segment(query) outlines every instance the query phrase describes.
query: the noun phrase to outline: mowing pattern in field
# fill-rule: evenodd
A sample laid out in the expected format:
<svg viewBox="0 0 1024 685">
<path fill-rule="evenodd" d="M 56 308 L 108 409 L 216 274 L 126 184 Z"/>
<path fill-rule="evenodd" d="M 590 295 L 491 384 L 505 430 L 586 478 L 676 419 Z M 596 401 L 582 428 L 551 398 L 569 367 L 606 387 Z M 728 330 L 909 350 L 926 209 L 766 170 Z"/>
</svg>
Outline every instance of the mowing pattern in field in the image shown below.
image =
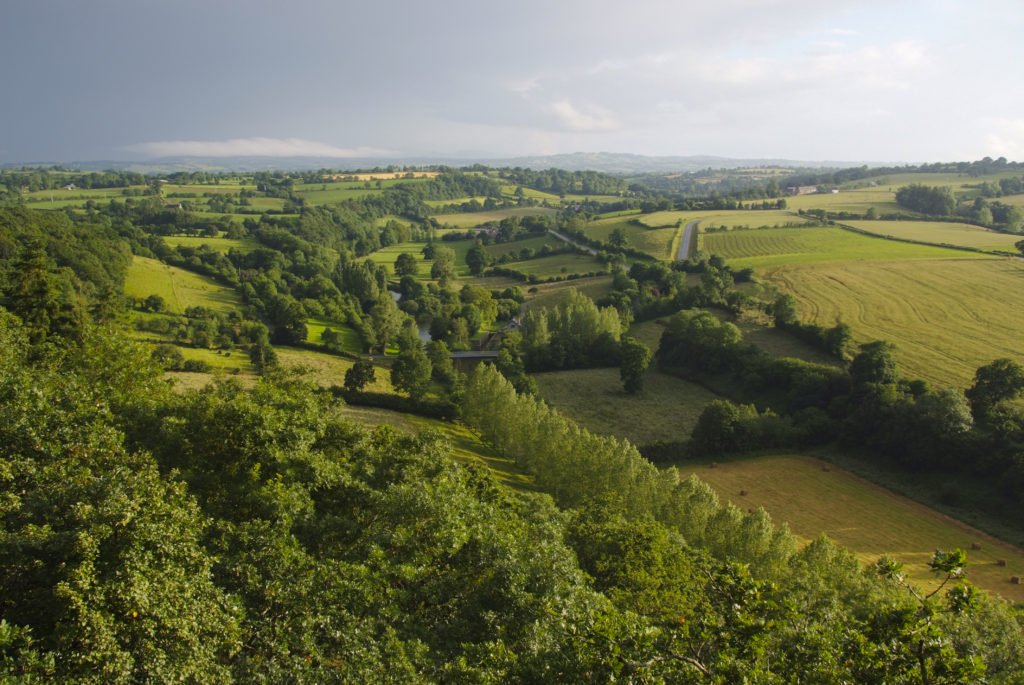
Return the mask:
<svg viewBox="0 0 1024 685">
<path fill-rule="evenodd" d="M 913 221 L 846 221 L 842 223 L 881 236 L 890 236 L 901 239 L 936 244 L 943 244 L 975 248 L 985 250 L 996 250 L 1016 252 L 1015 244 L 1022 236 L 1001 233 L 969 224 L 945 222 Z"/>
<path fill-rule="evenodd" d="M 786 266 L 765 271 L 763 276 L 797 297 L 803 319 L 831 326 L 838 317 L 851 326 L 857 343 L 882 338 L 896 344 L 895 356 L 905 377 L 922 378 L 937 384 L 966 388 L 972 383 L 976 368 L 1001 357 L 1024 360 L 1024 262 L 1009 258 L 896 261 L 869 261 Z"/>
<path fill-rule="evenodd" d="M 581 274 L 604 271 L 606 267 L 593 256 L 571 253 L 537 258 L 518 262 L 511 262 L 503 266 L 543 279 L 580 273 Z"/>
<path fill-rule="evenodd" d="M 124 290 L 128 296 L 141 299 L 153 294 L 161 296 L 165 303 L 167 310 L 176 313 L 183 313 L 186 308 L 192 306 L 203 306 L 220 313 L 227 314 L 242 307 L 236 292 L 204 276 L 198 275 L 145 257 L 135 256 L 128 271 Z"/>
<path fill-rule="evenodd" d="M 715 467 L 686 465 L 680 467 L 681 475 L 695 474 L 714 488 L 722 499 L 730 501 L 743 509 L 763 506 L 777 524 L 787 523 L 795 534 L 809 541 L 823 532 L 836 541 L 852 550 L 866 563 L 872 563 L 884 554 L 891 554 L 904 564 L 911 581 L 927 586 L 936 584 L 925 566 L 936 549 L 962 548 L 968 553 L 968 579 L 981 587 L 1018 602 L 1024 601 L 1024 586 L 1009 583 L 1010 576 L 1024 574 L 1024 551 L 842 470 L 832 467 L 812 458 L 795 456 L 769 456 L 719 464 Z M 996 566 L 996 559 L 1007 559 L 1007 567 Z M 972 543 L 981 543 L 982 550 L 971 550 Z"/>
<path fill-rule="evenodd" d="M 789 210 L 812 209 L 824 209 L 830 212 L 840 212 L 845 211 L 863 213 L 870 207 L 874 207 L 880 213 L 907 211 L 899 206 L 895 200 L 895 191 L 899 186 L 894 184 L 890 192 L 889 186 L 873 188 L 862 188 L 850 190 L 843 190 L 838 193 L 823 193 L 786 197 L 787 206 Z"/>
<path fill-rule="evenodd" d="M 711 253 L 723 255 L 734 268 L 750 267 L 757 269 L 777 267 L 784 265 L 865 260 L 891 260 L 988 258 L 983 256 L 926 245 L 916 245 L 867 236 L 837 228 L 807 227 L 732 231 L 700 235 L 700 247 Z"/>
<path fill-rule="evenodd" d="M 603 368 L 542 373 L 534 374 L 538 384 L 541 398 L 561 413 L 594 433 L 625 438 L 638 445 L 658 440 L 682 440 L 688 438 L 705 404 L 720 397 L 703 388 L 650 369 L 644 376 L 644 390 L 640 395 L 630 396 L 623 391 L 618 368 Z"/>
</svg>

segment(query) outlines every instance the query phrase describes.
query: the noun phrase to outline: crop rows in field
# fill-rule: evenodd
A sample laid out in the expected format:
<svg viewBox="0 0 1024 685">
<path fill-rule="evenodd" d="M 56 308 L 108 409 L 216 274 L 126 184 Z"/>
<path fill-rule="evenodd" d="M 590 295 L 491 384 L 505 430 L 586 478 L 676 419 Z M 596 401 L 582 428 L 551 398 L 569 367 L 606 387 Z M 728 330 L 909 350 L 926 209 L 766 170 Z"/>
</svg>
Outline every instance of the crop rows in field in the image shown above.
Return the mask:
<svg viewBox="0 0 1024 685">
<path fill-rule="evenodd" d="M 541 207 L 519 207 L 490 211 L 437 215 L 433 217 L 439 224 L 465 229 L 485 225 L 497 225 L 503 219 L 509 217 L 519 217 L 555 214 L 558 210 Z"/>
<path fill-rule="evenodd" d="M 663 228 L 650 228 L 634 223 L 627 219 L 612 217 L 591 222 L 585 226 L 586 235 L 591 238 L 606 242 L 612 231 L 620 227 L 626 235 L 628 247 L 639 250 L 659 259 L 671 259 L 672 242 L 679 230 L 675 226 Z"/>
</svg>

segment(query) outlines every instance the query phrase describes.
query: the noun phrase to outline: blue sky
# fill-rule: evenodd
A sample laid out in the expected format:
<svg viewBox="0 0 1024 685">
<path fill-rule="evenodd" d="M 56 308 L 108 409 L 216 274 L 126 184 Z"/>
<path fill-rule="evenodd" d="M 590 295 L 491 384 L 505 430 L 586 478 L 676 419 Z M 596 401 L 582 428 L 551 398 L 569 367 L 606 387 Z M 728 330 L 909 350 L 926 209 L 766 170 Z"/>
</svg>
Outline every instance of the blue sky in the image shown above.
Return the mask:
<svg viewBox="0 0 1024 685">
<path fill-rule="evenodd" d="M 1024 161 L 1024 8 L 1018 0 L 932 0 L 928 2 L 721 0 L 714 2 L 421 2 L 327 2 L 80 0 L 11 0 L 0 25 L 0 85 L 5 96 L 0 112 L 0 162 L 119 160 L 175 155 L 446 156 L 506 156 L 602 151 L 647 154 L 918 162 L 999 157 Z"/>
</svg>

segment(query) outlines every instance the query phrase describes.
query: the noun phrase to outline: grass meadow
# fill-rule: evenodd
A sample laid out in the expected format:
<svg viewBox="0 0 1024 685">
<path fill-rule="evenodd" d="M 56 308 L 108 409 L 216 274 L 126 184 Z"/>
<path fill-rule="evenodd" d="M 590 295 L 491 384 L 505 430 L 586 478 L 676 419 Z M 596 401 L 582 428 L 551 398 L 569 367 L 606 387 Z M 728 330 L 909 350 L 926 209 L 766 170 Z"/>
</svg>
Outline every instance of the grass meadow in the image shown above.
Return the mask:
<svg viewBox="0 0 1024 685">
<path fill-rule="evenodd" d="M 877 238 L 833 227 L 805 227 L 718 232 L 699 235 L 699 246 L 710 253 L 722 255 L 733 268 L 769 269 L 784 266 L 828 262 L 849 262 L 867 260 L 965 259 L 975 257 L 983 260 L 987 257 L 928 245 L 916 245 Z"/>
<path fill-rule="evenodd" d="M 945 244 L 973 248 L 988 251 L 994 250 L 1016 252 L 1015 244 L 1022 236 L 1001 233 L 973 225 L 962 223 L 918 221 L 863 221 L 855 220 L 842 222 L 855 228 L 878 235 L 941 245 Z"/>
<path fill-rule="evenodd" d="M 588 237 L 605 241 L 615 229 L 621 228 L 626 236 L 628 246 L 634 249 L 640 250 L 658 259 L 672 259 L 672 246 L 680 229 L 674 226 L 658 228 L 651 228 L 633 223 L 628 219 L 612 217 L 591 222 L 585 226 L 585 231 Z"/>
<path fill-rule="evenodd" d="M 540 207 L 519 207 L 490 211 L 450 214 L 440 214 L 433 217 L 440 225 L 463 229 L 490 224 L 495 225 L 505 218 L 544 215 L 554 215 L 558 210 Z"/>
<path fill-rule="evenodd" d="M 819 193 L 806 195 L 786 197 L 787 208 L 793 211 L 813 209 L 824 209 L 830 212 L 851 212 L 864 213 L 868 208 L 873 207 L 880 213 L 901 212 L 908 211 L 897 205 L 894 192 L 906 182 L 896 185 L 888 186 L 868 187 L 846 190 L 842 190 L 838 193 Z M 920 180 L 912 182 L 924 182 Z"/>
<path fill-rule="evenodd" d="M 203 306 L 220 313 L 227 314 L 242 307 L 236 291 L 224 286 L 207 277 L 164 264 L 157 260 L 135 255 L 129 268 L 125 285 L 125 291 L 128 296 L 141 299 L 153 294 L 161 296 L 165 303 L 167 310 L 174 313 L 183 313 L 186 308 L 192 306 Z"/>
<path fill-rule="evenodd" d="M 173 248 L 179 246 L 195 248 L 205 245 L 217 252 L 227 254 L 232 248 L 247 254 L 260 245 L 255 240 L 243 239 L 231 239 L 223 237 L 205 237 L 179 236 L 163 236 L 164 243 Z"/>
<path fill-rule="evenodd" d="M 708 464 L 680 464 L 682 477 L 693 473 L 713 487 L 723 501 L 730 501 L 742 509 L 764 507 L 777 524 L 787 523 L 793 533 L 807 542 L 823 532 L 840 544 L 849 548 L 865 563 L 872 563 L 885 553 L 904 563 L 910 581 L 929 588 L 936 584 L 926 565 L 935 549 L 962 548 L 968 553 L 968 579 L 983 588 L 1018 602 L 1024 601 L 1024 586 L 1009 583 L 1010 575 L 1024 575 L 1024 551 L 967 525 L 843 470 L 810 457 L 785 455 L 756 457 L 720 462 L 713 468 Z M 1008 565 L 1002 568 L 995 563 L 1004 558 Z M 975 542 L 981 545 L 980 551 L 970 549 Z"/>
<path fill-rule="evenodd" d="M 904 376 L 962 388 L 971 385 L 976 368 L 999 358 L 1024 359 L 1024 299 L 1024 263 L 1013 258 L 965 259 L 852 261 L 823 263 L 798 263 L 766 269 L 761 276 L 797 298 L 803 319 L 831 326 L 838 318 L 850 325 L 856 342 L 884 339 L 897 345 L 894 354 Z"/>
<path fill-rule="evenodd" d="M 502 266 L 520 271 L 527 274 L 543 279 L 574 274 L 584 274 L 594 272 L 601 272 L 605 270 L 605 265 L 589 254 L 568 253 L 548 256 L 523 261 L 511 262 Z"/>
<path fill-rule="evenodd" d="M 636 395 L 628 395 L 623 389 L 618 367 L 550 372 L 533 374 L 538 384 L 540 397 L 564 415 L 594 433 L 628 439 L 632 444 L 643 444 L 658 440 L 680 440 L 688 438 L 705 404 L 719 396 L 699 386 L 651 369 L 644 374 L 644 390 Z"/>
</svg>

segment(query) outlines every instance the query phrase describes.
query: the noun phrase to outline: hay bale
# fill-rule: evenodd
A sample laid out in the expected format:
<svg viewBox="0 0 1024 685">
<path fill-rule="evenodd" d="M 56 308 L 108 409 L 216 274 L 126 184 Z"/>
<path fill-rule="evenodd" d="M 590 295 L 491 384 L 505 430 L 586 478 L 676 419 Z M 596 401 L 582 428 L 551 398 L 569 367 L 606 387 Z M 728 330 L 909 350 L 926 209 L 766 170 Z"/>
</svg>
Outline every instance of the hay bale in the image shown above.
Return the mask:
<svg viewBox="0 0 1024 685">
<path fill-rule="evenodd" d="M 822 469 L 822 471 L 826 472 L 830 472 L 830 470 L 831 470 L 829 466 L 823 466 Z"/>
<path fill-rule="evenodd" d="M 752 508 L 748 508 L 747 512 L 753 514 L 755 510 Z"/>
<path fill-rule="evenodd" d="M 717 468 L 718 465 L 717 462 L 713 462 L 710 464 L 710 468 Z"/>
<path fill-rule="evenodd" d="M 749 493 L 745 490 L 741 490 L 739 494 L 742 496 L 745 496 Z"/>
<path fill-rule="evenodd" d="M 980 550 L 983 548 L 982 547 L 981 543 L 977 542 L 973 542 L 971 546 L 972 551 L 973 550 Z"/>
<path fill-rule="evenodd" d="M 1021 577 L 1019 576 L 1012 576 L 1010 579 L 1011 584 L 1017 584 L 1017 585 L 1021 584 Z"/>
<path fill-rule="evenodd" d="M 1002 567 L 1006 567 L 1007 563 L 1005 559 L 999 559 L 996 561 L 996 565 Z"/>
</svg>

